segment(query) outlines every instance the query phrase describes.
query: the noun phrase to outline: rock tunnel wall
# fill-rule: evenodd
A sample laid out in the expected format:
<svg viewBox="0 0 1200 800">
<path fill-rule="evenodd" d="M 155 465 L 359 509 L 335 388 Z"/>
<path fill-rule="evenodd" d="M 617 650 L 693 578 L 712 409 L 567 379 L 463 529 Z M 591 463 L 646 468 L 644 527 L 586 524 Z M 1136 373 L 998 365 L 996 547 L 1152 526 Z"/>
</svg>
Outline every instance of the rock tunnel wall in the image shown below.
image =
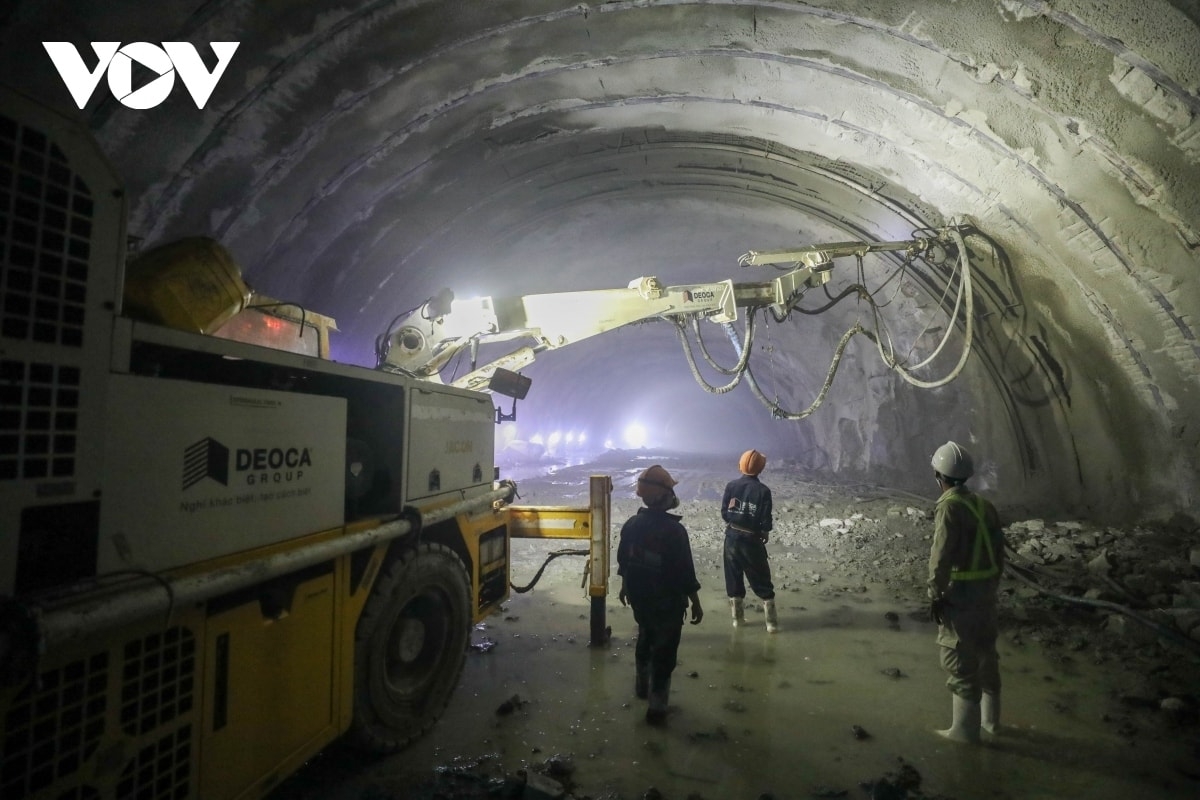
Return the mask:
<svg viewBox="0 0 1200 800">
<path fill-rule="evenodd" d="M 213 235 L 233 250 L 254 288 L 337 317 L 341 360 L 370 363 L 373 339 L 394 315 L 448 285 L 460 292 L 503 295 L 615 286 L 649 273 L 675 284 L 735 277 L 738 254 L 828 241 L 894 240 L 959 219 L 977 227 L 973 356 L 957 380 L 942 389 L 921 390 L 897 380 L 862 336 L 850 346 L 827 404 L 802 422 L 777 421 L 741 387 L 723 398 L 696 400 L 693 428 L 741 426 L 747 437 L 766 437 L 795 462 L 838 478 L 888 482 L 927 492 L 928 452 L 953 436 L 981 453 L 980 486 L 1032 512 L 1117 519 L 1192 510 L 1200 471 L 1200 347 L 1195 334 L 1200 236 L 1200 15 L 1195 2 L 1109 2 L 1025 0 L 889 3 L 630 0 L 626 2 L 371 2 L 347 5 L 176 1 L 154 7 L 118 0 L 104 4 L 22 1 L 0 15 L 0 58 L 6 83 L 69 109 L 69 97 L 39 44 L 45 40 L 96 41 L 239 41 L 238 53 L 203 111 L 179 89 L 158 109 L 132 110 L 100 88 L 82 113 L 129 186 L 131 233 L 147 245 L 185 235 Z M 534 411 L 616 397 L 650 407 L 688 380 L 671 334 L 628 337 L 531 367 L 547 400 L 530 402 Z M 847 324 L 870 317 L 860 305 L 773 329 L 761 377 L 789 409 L 807 405 Z M 949 326 L 961 346 L 967 315 L 950 320 L 943 296 L 953 273 L 943 265 L 912 264 L 887 318 L 895 341 L 919 360 Z M 867 280 L 882 283 L 899 265 L 886 259 L 865 266 Z M 953 351 L 930 368 L 937 375 L 953 366 Z"/>
</svg>

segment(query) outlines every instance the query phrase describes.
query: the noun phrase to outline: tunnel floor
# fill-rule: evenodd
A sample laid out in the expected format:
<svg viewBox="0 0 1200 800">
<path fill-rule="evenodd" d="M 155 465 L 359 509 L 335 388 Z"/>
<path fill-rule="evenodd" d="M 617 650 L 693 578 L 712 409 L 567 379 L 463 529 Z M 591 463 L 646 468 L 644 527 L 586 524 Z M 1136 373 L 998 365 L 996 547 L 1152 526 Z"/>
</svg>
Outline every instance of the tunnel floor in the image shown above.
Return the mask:
<svg viewBox="0 0 1200 800">
<path fill-rule="evenodd" d="M 461 682 L 442 718 L 427 736 L 396 756 L 370 760 L 337 743 L 276 789 L 271 798 L 360 800 L 556 796 L 533 790 L 558 786 L 574 798 L 729 798 L 874 797 L 983 798 L 1193 798 L 1200 789 L 1200 661 L 1196 651 L 1100 609 L 1059 602 L 1006 577 L 1001 599 L 1002 732 L 975 747 L 948 742 L 931 732 L 950 722 L 950 700 L 922 600 L 933 500 L 876 487 L 823 485 L 779 468 L 762 474 L 775 493 L 776 531 L 768 546 L 779 600 L 781 632 L 765 634 L 760 605 L 748 600 L 753 627 L 731 627 L 718 550 L 722 529 L 715 509 L 728 474 L 723 463 L 692 457 L 652 458 L 633 454 L 521 477 L 521 503 L 587 505 L 587 475 L 612 474 L 614 531 L 638 506 L 630 488 L 632 476 L 654 460 L 666 464 L 676 477 L 702 588 L 703 623 L 685 626 L 665 727 L 651 727 L 632 691 L 635 624 L 612 594 L 606 610 L 612 638 L 604 646 L 589 646 L 588 602 L 581 588 L 582 558 L 554 560 L 531 592 L 513 595 L 500 613 L 476 627 Z M 1081 521 L 1044 522 L 1057 536 L 1030 537 L 1034 523 L 1017 521 L 1008 538 L 1059 580 L 1055 594 L 1085 590 L 1080 578 L 1048 553 L 1046 543 L 1102 542 L 1115 531 Z M 556 543 L 513 541 L 513 583 L 527 584 Z M 1161 566 L 1163 554 L 1147 544 L 1176 545 L 1169 531 L 1142 526 L 1128 532 L 1145 558 Z M 1083 549 L 1074 560 L 1094 563 L 1094 553 Z"/>
</svg>

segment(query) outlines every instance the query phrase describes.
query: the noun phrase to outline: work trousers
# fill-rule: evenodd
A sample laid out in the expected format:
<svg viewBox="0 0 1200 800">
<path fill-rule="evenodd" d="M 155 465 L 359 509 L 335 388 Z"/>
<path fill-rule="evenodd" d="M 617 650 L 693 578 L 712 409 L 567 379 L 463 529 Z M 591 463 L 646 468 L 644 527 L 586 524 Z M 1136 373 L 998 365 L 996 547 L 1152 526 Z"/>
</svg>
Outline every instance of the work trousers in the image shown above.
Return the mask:
<svg viewBox="0 0 1200 800">
<path fill-rule="evenodd" d="M 951 602 L 943 612 L 943 622 L 939 627 L 938 638 L 941 665 L 948 675 L 947 686 L 954 693 L 971 702 L 978 702 L 983 692 L 998 693 L 1000 689 L 999 655 L 996 646 L 998 634 L 997 614 L 994 597 L 986 592 L 985 587 L 970 587 L 971 591 L 953 591 Z"/>
<path fill-rule="evenodd" d="M 769 600 L 775 597 L 770 568 L 765 543 L 758 537 L 727 530 L 724 547 L 724 573 L 727 597 L 745 598 L 747 583 L 752 592 L 762 600 Z"/>
<path fill-rule="evenodd" d="M 648 665 L 651 692 L 662 687 L 671 676 L 677 662 L 677 653 L 681 638 L 683 620 L 681 615 L 678 620 L 665 622 L 657 621 L 651 624 L 639 624 L 638 635 L 635 650 L 635 657 L 638 664 Z"/>
</svg>

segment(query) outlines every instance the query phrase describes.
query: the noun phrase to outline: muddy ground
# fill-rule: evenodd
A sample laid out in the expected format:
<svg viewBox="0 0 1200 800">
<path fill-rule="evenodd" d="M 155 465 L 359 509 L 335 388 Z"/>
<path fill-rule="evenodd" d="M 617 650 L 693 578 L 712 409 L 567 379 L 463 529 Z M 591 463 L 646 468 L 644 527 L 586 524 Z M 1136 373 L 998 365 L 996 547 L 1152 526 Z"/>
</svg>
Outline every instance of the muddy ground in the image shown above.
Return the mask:
<svg viewBox="0 0 1200 800">
<path fill-rule="evenodd" d="M 949 723 L 950 704 L 925 608 L 924 584 L 936 487 L 926 497 L 870 486 L 817 484 L 786 465 L 771 465 L 761 477 L 774 490 L 776 526 L 769 545 L 781 619 L 779 634 L 764 633 L 759 604 L 748 602 L 752 628 L 732 629 L 722 582 L 718 501 L 731 471 L 723 461 L 698 457 L 617 453 L 574 468 L 516 469 L 522 504 L 586 504 L 589 474 L 613 477 L 613 547 L 622 521 L 637 510 L 632 478 L 649 463 L 664 463 L 676 478 L 700 580 L 704 621 L 685 628 L 666 727 L 650 727 L 632 693 L 634 622 L 611 592 L 606 612 L 612 638 L 601 647 L 589 646 L 589 605 L 581 587 L 583 558 L 558 558 L 530 593 L 513 594 L 503 610 L 476 629 L 459 688 L 434 730 L 398 756 L 371 760 L 337 743 L 278 788 L 272 797 L 366 800 L 457 798 L 730 799 L 832 797 L 908 798 L 1195 798 L 1200 793 L 1200 533 L 1187 517 L 1115 529 L 1076 519 L 1005 519 L 1012 564 L 1000 597 L 1004 730 L 977 747 L 953 744 L 931 733 Z M 513 583 L 526 585 L 558 542 L 513 541 Z"/>
</svg>

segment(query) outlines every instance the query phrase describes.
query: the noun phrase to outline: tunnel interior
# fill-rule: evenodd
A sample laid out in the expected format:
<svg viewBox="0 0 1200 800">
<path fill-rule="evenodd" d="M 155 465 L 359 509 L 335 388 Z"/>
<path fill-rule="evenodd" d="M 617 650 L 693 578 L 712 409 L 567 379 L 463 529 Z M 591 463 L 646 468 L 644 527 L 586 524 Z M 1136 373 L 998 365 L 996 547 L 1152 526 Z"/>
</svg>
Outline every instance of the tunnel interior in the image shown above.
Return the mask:
<svg viewBox="0 0 1200 800">
<path fill-rule="evenodd" d="M 928 490 L 930 453 L 950 438 L 976 453 L 978 488 L 1031 513 L 1123 520 L 1191 512 L 1200 475 L 1200 352 L 1193 321 L 1200 299 L 1200 7 L 1186 0 L 1106 3 L 1017 0 L 877 4 L 710 1 L 565 3 L 550 0 L 308 4 L 175 1 L 157 4 L 17 2 L 0 14 L 4 82 L 85 121 L 127 187 L 129 240 L 140 249 L 186 236 L 211 236 L 230 249 L 253 289 L 336 318 L 335 359 L 373 367 L 375 339 L 394 317 L 448 286 L 461 298 L 618 288 L 643 275 L 671 284 L 771 280 L 772 266 L 739 267 L 741 254 L 851 241 L 899 242 L 953 226 L 963 243 L 914 260 L 885 252 L 836 261 L 830 283 L 799 303 L 813 311 L 855 284 L 866 286 L 821 313 L 757 318 L 749 364 L 763 397 L 744 385 L 716 394 L 698 384 L 672 325 L 636 324 L 543 356 L 527 370 L 534 387 L 521 405 L 516 437 L 576 428 L 598 442 L 640 423 L 651 447 L 734 453 L 752 446 L 822 477 Z M 209 70 L 219 62 L 211 41 L 239 43 L 202 109 L 177 80 L 161 104 L 142 109 L 102 79 L 80 110 L 48 56 L 43 41 L 71 41 L 90 71 L 99 67 L 90 42 L 193 42 Z M 857 324 L 876 335 L 851 337 L 823 403 L 801 419 L 780 419 L 817 399 L 843 336 Z M 738 355 L 722 328 L 704 322 L 700 334 L 715 359 L 728 367 Z M 133 90 L 157 77 L 134 59 Z M 888 362 L 912 366 L 917 383 L 951 382 L 930 388 L 906 380 Z M 700 364 L 710 388 L 729 379 Z M 955 306 L 966 268 L 971 300 Z"/>
</svg>

